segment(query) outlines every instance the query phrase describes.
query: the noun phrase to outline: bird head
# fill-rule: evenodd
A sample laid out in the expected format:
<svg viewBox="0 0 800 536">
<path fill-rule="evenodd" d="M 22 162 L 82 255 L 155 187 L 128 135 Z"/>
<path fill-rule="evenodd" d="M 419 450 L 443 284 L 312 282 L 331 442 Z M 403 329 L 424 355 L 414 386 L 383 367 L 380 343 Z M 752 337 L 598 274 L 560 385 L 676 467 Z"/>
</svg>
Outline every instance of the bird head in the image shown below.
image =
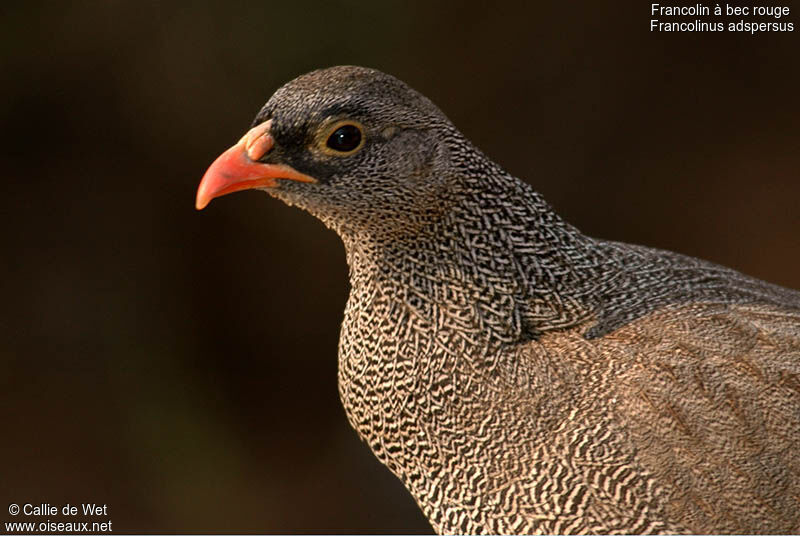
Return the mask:
<svg viewBox="0 0 800 536">
<path fill-rule="evenodd" d="M 256 116 L 252 127 L 239 142 L 221 155 L 204 175 L 197 192 L 196 207 L 202 210 L 213 198 L 245 189 L 261 189 L 290 204 L 306 209 L 342 234 L 373 229 L 409 228 L 446 211 L 454 167 L 451 158 L 469 144 L 435 105 L 425 97 L 390 75 L 362 67 L 342 66 L 315 71 L 297 78 L 278 89 Z"/>
</svg>

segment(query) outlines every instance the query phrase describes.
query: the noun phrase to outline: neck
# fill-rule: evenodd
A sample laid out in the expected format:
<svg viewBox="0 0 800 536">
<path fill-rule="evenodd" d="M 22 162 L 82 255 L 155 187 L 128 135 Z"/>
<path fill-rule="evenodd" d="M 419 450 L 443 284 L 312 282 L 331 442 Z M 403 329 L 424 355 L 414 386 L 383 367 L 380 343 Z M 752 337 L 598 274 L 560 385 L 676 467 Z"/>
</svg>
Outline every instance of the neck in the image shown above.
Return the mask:
<svg viewBox="0 0 800 536">
<path fill-rule="evenodd" d="M 397 298 L 416 313 L 433 321 L 438 316 L 449 317 L 459 323 L 467 322 L 492 345 L 511 344 L 532 338 L 552 329 L 562 329 L 583 322 L 591 316 L 588 288 L 597 284 L 601 266 L 596 243 L 562 220 L 536 192 L 516 179 L 505 174 L 498 174 L 463 189 L 446 212 L 434 216 L 412 230 L 403 233 L 395 229 L 380 231 L 341 233 L 346 247 L 352 287 L 393 288 Z"/>
</svg>

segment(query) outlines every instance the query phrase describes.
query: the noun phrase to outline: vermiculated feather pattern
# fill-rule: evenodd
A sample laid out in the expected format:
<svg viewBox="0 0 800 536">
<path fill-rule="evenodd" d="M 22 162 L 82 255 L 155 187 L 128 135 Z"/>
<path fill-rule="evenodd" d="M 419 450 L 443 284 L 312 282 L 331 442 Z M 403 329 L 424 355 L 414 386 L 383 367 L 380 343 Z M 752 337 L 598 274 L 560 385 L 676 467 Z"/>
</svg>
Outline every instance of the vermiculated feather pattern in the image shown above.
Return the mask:
<svg viewBox="0 0 800 536">
<path fill-rule="evenodd" d="M 339 345 L 339 390 L 349 420 L 380 461 L 403 481 L 439 533 L 643 533 L 800 532 L 800 295 L 713 264 L 669 252 L 589 238 L 562 220 L 531 187 L 506 173 L 470 144 L 431 102 L 390 76 L 364 68 L 339 67 L 310 73 L 282 87 L 258 115 L 256 123 L 272 119 L 276 146 L 266 160 L 284 163 L 319 179 L 317 185 L 286 182 L 268 192 L 315 215 L 340 234 L 347 252 L 351 285 Z M 345 117 L 361 121 L 368 139 L 362 151 L 346 159 L 327 159 L 306 150 L 325 121 Z"/>
</svg>

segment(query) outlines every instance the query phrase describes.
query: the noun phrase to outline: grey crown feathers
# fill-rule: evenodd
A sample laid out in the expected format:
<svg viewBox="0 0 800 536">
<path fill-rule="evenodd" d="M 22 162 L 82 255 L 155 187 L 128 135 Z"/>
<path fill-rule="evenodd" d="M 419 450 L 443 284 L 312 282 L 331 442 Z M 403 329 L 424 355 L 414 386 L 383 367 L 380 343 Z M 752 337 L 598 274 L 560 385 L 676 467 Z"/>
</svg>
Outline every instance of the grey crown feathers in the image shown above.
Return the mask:
<svg viewBox="0 0 800 536">
<path fill-rule="evenodd" d="M 257 115 L 254 126 L 268 121 L 274 145 L 258 162 L 290 167 L 316 181 L 279 180 L 264 191 L 308 211 L 338 233 L 346 249 L 351 285 L 339 345 L 339 391 L 350 423 L 375 454 L 405 485 L 439 533 L 794 533 L 800 526 L 800 294 L 703 261 L 670 252 L 590 238 L 562 220 L 530 186 L 505 172 L 473 146 L 429 100 L 390 75 L 361 67 L 334 67 L 303 75 L 280 88 Z M 352 121 L 363 138 L 360 147 L 347 155 L 325 150 L 319 137 L 333 121 Z"/>
</svg>

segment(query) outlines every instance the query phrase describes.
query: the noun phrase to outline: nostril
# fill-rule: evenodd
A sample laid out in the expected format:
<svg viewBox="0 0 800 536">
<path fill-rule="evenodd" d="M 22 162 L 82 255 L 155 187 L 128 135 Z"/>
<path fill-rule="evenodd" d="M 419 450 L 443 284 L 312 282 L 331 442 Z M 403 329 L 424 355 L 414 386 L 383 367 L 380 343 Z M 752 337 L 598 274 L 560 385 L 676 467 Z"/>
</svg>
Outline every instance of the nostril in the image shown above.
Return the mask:
<svg viewBox="0 0 800 536">
<path fill-rule="evenodd" d="M 274 144 L 274 140 L 269 133 L 272 121 L 270 120 L 254 127 L 246 134 L 244 138 L 247 156 L 254 161 L 261 159 L 265 154 L 271 150 Z"/>
<path fill-rule="evenodd" d="M 270 151 L 274 144 L 274 139 L 269 134 L 265 134 L 253 139 L 248 140 L 246 147 L 246 152 L 249 158 L 254 161 L 260 160 L 266 153 Z"/>
</svg>

